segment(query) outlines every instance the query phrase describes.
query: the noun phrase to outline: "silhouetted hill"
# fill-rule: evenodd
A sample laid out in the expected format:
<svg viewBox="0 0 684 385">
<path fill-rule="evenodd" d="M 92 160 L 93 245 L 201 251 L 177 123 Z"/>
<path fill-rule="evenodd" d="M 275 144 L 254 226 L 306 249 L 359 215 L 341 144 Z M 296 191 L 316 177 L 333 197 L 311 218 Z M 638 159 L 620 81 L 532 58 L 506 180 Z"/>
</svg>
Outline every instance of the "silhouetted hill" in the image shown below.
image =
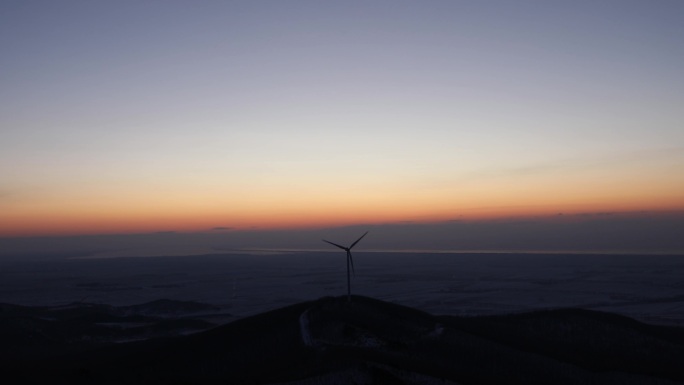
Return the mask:
<svg viewBox="0 0 684 385">
<path fill-rule="evenodd" d="M 153 337 L 166 337 L 206 330 L 216 325 L 197 317 L 206 314 L 215 314 L 219 309 L 214 306 L 194 302 L 163 300 L 159 300 L 139 305 L 118 307 L 101 304 L 77 303 L 61 306 L 47 306 L 33 307 L 5 304 L 0 305 L 0 360 L 15 359 L 23 357 L 31 358 L 56 355 L 110 345 L 117 342 L 149 339 Z"/>
<path fill-rule="evenodd" d="M 681 364 L 684 353 L 684 332 L 679 328 L 647 325 L 622 316 L 578 309 L 565 309 L 503 316 L 471 317 L 434 316 L 421 311 L 366 297 L 355 296 L 350 304 L 345 298 L 327 298 L 301 303 L 242 319 L 195 334 L 104 346 L 100 345 L 51 356 L 26 356 L 7 360 L 5 372 L 16 376 L 24 383 L 114 384 L 462 384 L 671 384 L 684 382 L 684 369 Z M 16 313 L 30 313 L 31 309 L 17 308 Z"/>
</svg>

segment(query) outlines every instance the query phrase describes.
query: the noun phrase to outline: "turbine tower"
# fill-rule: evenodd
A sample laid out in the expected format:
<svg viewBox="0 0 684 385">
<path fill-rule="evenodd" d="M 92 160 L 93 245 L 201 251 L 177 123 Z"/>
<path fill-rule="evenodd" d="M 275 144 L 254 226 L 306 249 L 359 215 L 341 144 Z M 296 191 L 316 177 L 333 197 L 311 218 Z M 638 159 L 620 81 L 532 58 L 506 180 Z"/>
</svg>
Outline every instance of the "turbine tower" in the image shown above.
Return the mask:
<svg viewBox="0 0 684 385">
<path fill-rule="evenodd" d="M 343 246 L 323 239 L 324 242 L 328 243 L 346 251 L 347 267 L 347 274 L 348 296 L 348 301 L 351 301 L 351 295 L 350 272 L 350 264 L 351 268 L 355 275 L 353 260 L 351 250 L 363 237 L 365 237 L 368 232 L 367 230 L 365 233 L 348 247 Z"/>
</svg>

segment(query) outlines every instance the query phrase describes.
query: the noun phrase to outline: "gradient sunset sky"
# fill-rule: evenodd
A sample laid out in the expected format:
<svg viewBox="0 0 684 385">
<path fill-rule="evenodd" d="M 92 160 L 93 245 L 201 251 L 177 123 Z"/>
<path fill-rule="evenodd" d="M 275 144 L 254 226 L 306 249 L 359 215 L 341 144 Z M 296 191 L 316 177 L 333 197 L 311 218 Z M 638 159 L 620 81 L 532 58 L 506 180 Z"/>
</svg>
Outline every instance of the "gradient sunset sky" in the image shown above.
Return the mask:
<svg viewBox="0 0 684 385">
<path fill-rule="evenodd" d="M 678 212 L 684 210 L 684 1 L 451 1 L 3 1 L 0 5 L 0 237 L 155 232 L 164 231 L 197 232 L 220 228 L 245 229 L 312 228 L 352 225 L 532 217 L 609 212 Z"/>
</svg>

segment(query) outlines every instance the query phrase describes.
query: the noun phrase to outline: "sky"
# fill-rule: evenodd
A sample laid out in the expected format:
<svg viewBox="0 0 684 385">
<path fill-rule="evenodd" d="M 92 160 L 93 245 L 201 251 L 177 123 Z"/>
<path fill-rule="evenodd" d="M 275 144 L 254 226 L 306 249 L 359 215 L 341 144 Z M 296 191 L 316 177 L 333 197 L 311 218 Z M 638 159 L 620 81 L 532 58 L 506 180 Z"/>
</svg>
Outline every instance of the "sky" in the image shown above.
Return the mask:
<svg viewBox="0 0 684 385">
<path fill-rule="evenodd" d="M 559 217 L 581 219 L 607 213 L 634 223 L 659 223 L 641 230 L 672 226 L 672 216 L 684 214 L 684 1 L 380 1 L 9 1 L 0 2 L 0 238 L 71 237 L 122 234 L 266 232 L 422 224 L 451 230 L 454 222 L 494 226 L 531 220 L 557 225 Z M 431 244 L 459 248 L 452 240 Z"/>
</svg>

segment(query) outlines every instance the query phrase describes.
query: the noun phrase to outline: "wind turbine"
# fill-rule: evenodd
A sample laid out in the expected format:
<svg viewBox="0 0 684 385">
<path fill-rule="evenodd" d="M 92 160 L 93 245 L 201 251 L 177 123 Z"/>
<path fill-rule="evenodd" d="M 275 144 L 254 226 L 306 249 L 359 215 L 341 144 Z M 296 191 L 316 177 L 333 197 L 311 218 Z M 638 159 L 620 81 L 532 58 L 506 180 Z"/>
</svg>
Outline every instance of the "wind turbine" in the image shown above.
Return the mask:
<svg viewBox="0 0 684 385">
<path fill-rule="evenodd" d="M 328 243 L 346 251 L 347 261 L 347 273 L 348 295 L 348 301 L 351 301 L 351 295 L 350 272 L 350 264 L 351 268 L 355 275 L 353 260 L 351 250 L 361 239 L 367 235 L 368 231 L 365 232 L 365 233 L 348 247 L 343 246 L 323 239 L 324 242 Z"/>
</svg>

